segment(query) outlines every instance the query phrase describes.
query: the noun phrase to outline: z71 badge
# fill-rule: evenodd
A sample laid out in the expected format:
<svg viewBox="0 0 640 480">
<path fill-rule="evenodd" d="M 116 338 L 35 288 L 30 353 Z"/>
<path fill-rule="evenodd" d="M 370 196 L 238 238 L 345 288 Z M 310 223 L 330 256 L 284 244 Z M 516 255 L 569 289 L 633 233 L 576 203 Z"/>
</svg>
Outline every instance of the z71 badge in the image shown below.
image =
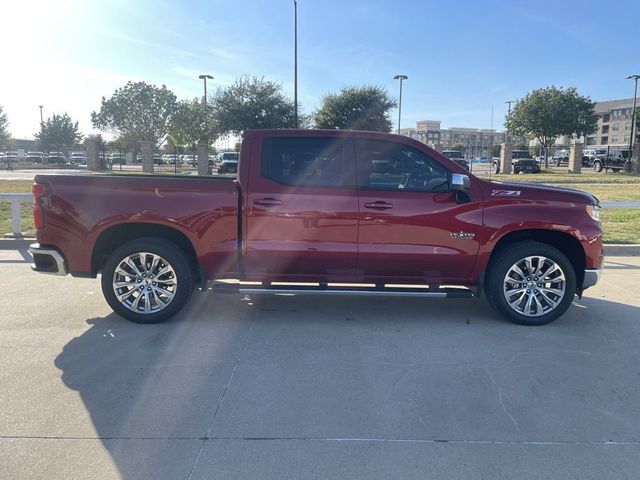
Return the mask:
<svg viewBox="0 0 640 480">
<path fill-rule="evenodd" d="M 516 190 L 492 190 L 491 195 L 492 196 L 520 196 L 521 192 L 522 191 Z"/>
</svg>

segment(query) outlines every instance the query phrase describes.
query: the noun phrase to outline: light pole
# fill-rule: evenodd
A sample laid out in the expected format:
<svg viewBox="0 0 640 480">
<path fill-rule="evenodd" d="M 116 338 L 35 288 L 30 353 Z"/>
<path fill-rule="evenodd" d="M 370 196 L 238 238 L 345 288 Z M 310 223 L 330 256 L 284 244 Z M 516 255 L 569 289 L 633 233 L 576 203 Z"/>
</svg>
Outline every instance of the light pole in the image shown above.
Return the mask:
<svg viewBox="0 0 640 480">
<path fill-rule="evenodd" d="M 294 127 L 298 129 L 298 97 L 297 74 L 297 0 L 294 0 L 294 64 Z"/>
<path fill-rule="evenodd" d="M 204 108 L 206 108 L 207 102 L 207 79 L 214 79 L 214 77 L 210 75 L 206 74 L 200 74 L 198 78 L 203 80 L 204 82 L 204 93 L 203 104 Z"/>
<path fill-rule="evenodd" d="M 40 112 L 41 126 L 43 123 L 43 105 L 41 105 L 37 106 L 39 107 Z"/>
<path fill-rule="evenodd" d="M 398 135 L 400 132 L 401 122 L 401 118 L 402 96 L 402 86 L 403 80 L 407 80 L 409 76 L 401 74 L 400 74 L 394 76 L 394 80 L 400 80 L 399 99 L 399 104 L 398 125 L 397 131 Z"/>
<path fill-rule="evenodd" d="M 516 103 L 516 101 L 505 101 L 506 104 L 508 104 L 508 117 L 510 116 L 511 106 L 512 103 Z M 507 126 L 506 133 L 506 143 L 510 143 L 509 140 L 509 131 Z"/>
<path fill-rule="evenodd" d="M 215 77 L 207 74 L 201 74 L 198 78 L 203 80 L 204 84 L 203 110 L 205 127 L 204 142 L 205 140 L 204 155 L 205 158 L 199 158 L 198 167 L 198 175 L 208 173 L 208 164 L 208 141 L 209 143 L 208 134 L 208 118 L 206 109 L 207 103 L 207 79 L 211 80 Z M 200 157 L 199 146 L 197 154 Z"/>
<path fill-rule="evenodd" d="M 634 80 L 635 84 L 634 89 L 634 98 L 632 111 L 631 126 L 630 136 L 629 143 L 629 161 L 631 162 L 632 158 L 634 133 L 634 129 L 636 113 L 637 86 L 640 75 L 636 74 L 630 75 L 625 78 Z M 640 157 L 636 161 L 636 173 L 640 172 Z"/>
</svg>

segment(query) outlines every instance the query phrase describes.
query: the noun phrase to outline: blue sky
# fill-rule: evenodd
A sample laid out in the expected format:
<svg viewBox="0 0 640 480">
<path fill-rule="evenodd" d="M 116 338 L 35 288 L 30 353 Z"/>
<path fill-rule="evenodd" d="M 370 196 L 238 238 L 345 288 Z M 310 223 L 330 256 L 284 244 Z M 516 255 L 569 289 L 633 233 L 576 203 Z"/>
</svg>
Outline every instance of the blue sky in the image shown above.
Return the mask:
<svg viewBox="0 0 640 480">
<path fill-rule="evenodd" d="M 494 128 L 501 128 L 507 101 L 520 98 L 529 90 L 550 85 L 578 87 L 579 92 L 598 101 L 632 96 L 632 83 L 624 77 L 640 71 L 640 48 L 634 25 L 640 17 L 640 1 L 626 0 L 610 3 L 591 1 L 483 1 L 299 0 L 299 98 L 306 113 L 314 111 L 323 95 L 349 85 L 371 84 L 386 87 L 393 96 L 398 96 L 398 82 L 392 79 L 398 72 L 410 76 L 403 89 L 403 126 L 414 126 L 418 119 L 440 119 L 444 126 L 489 128 L 494 104 Z M 11 133 L 20 138 L 29 137 L 38 129 L 40 104 L 46 116 L 67 111 L 79 124 L 84 134 L 92 132 L 89 113 L 98 108 L 101 99 L 129 80 L 165 84 L 182 99 L 202 95 L 202 84 L 197 75 L 204 72 L 214 76 L 210 89 L 231 84 L 238 75 L 254 75 L 281 82 L 285 91 L 293 95 L 293 0 L 202 1 L 126 0 L 10 0 L 2 5 L 4 42 L 2 49 L 3 65 L 0 77 L 0 102 L 8 113 Z"/>
</svg>

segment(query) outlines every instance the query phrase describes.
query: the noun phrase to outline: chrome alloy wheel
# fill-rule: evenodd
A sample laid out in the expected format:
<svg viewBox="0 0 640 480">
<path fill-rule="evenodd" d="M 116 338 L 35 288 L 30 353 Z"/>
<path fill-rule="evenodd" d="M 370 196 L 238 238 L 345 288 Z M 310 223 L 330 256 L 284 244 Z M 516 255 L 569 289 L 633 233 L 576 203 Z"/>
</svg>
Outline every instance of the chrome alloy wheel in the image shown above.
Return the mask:
<svg viewBox="0 0 640 480">
<path fill-rule="evenodd" d="M 503 293 L 507 303 L 517 313 L 530 317 L 538 317 L 553 311 L 562 301 L 566 294 L 566 283 L 565 274 L 561 267 L 554 261 L 544 256 L 529 256 L 519 260 L 508 269 L 503 281 Z"/>
<path fill-rule="evenodd" d="M 127 256 L 119 262 L 113 274 L 112 285 L 116 297 L 121 304 L 133 312 L 141 314 L 150 314 L 158 312 L 167 307 L 175 297 L 177 288 L 177 277 L 173 268 L 165 259 L 158 255 L 146 252 L 137 252 Z"/>
</svg>

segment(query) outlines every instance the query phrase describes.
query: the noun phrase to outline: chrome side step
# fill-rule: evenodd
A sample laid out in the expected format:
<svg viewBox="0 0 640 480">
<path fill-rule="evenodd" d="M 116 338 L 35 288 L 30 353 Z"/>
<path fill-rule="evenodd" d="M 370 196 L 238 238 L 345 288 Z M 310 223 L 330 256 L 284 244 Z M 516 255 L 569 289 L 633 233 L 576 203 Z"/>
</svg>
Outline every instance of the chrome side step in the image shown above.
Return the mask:
<svg viewBox="0 0 640 480">
<path fill-rule="evenodd" d="M 469 289 L 464 287 L 457 288 L 453 287 L 423 288 L 378 286 L 374 287 L 349 286 L 334 286 L 323 284 L 316 286 L 286 284 L 288 285 L 249 285 L 221 283 L 215 283 L 211 290 L 216 293 L 239 294 L 261 294 L 284 295 L 333 295 L 356 296 L 384 296 L 407 297 L 454 298 L 470 298 L 474 296 L 473 292 Z"/>
</svg>

